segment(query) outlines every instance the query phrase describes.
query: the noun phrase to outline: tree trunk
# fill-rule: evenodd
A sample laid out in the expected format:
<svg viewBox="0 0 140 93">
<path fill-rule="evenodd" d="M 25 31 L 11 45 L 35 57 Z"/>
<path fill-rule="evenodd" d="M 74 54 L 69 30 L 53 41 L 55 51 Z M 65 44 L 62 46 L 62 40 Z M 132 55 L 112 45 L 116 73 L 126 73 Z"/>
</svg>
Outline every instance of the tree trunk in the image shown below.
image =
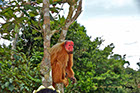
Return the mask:
<svg viewBox="0 0 140 93">
<path fill-rule="evenodd" d="M 59 93 L 64 93 L 64 84 L 61 83 L 56 85 L 56 90 L 59 90 L 61 92 Z"/>
<path fill-rule="evenodd" d="M 49 0 L 43 0 L 43 18 L 44 16 L 43 30 L 44 44 L 44 56 L 41 63 L 40 68 L 41 74 L 43 75 L 42 80 L 42 84 L 46 87 L 50 86 L 51 84 L 52 86 L 52 79 L 51 68 L 50 57 L 50 52 L 49 54 L 50 45 L 51 36 L 50 32 L 51 34 L 50 29 L 50 20 L 49 11 L 49 7 L 50 3 Z"/>
</svg>

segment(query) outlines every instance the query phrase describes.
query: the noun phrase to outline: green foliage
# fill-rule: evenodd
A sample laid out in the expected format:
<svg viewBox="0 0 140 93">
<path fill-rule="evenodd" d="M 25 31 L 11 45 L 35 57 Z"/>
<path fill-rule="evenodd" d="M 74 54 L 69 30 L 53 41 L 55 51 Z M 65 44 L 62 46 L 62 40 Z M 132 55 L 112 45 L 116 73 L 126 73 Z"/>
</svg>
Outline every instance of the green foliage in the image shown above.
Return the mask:
<svg viewBox="0 0 140 93">
<path fill-rule="evenodd" d="M 40 24 L 39 26 L 38 23 L 35 19 L 36 19 L 36 18 L 39 14 L 41 7 L 38 6 L 38 4 L 41 4 L 39 3 L 35 3 L 37 5 L 33 5 L 35 4 L 33 3 L 30 3 L 24 0 L 20 0 L 14 1 L 16 0 L 9 2 L 8 0 L 3 6 L 3 8 L 1 8 L 0 17 L 2 19 L 6 22 L 2 24 L 1 23 L 0 33 L 3 35 L 5 33 L 7 34 L 2 37 L 9 40 L 14 37 L 17 32 L 15 28 L 27 30 L 25 27 L 24 29 L 25 25 L 27 26 L 30 26 L 35 28 L 39 30 L 42 29 L 39 27 L 43 25 Z M 37 0 L 39 1 L 41 0 Z"/>
<path fill-rule="evenodd" d="M 91 41 L 89 36 L 86 33 L 85 27 L 80 25 L 76 22 L 74 22 L 70 27 L 68 31 L 67 38 L 65 39 L 69 40 L 73 40 L 75 44 L 74 49 L 74 65 L 73 67 L 77 81 L 74 85 L 70 84 L 65 90 L 66 93 L 104 93 L 102 92 L 109 93 L 111 92 L 116 93 L 128 93 L 129 91 L 134 92 L 139 92 L 138 85 L 140 81 L 138 78 L 140 74 L 138 72 L 128 68 L 125 69 L 123 66 L 126 63 L 130 63 L 127 61 L 125 61 L 125 56 L 126 55 L 122 56 L 118 54 L 113 54 L 113 49 L 115 48 L 113 44 L 108 45 L 104 49 L 100 49 L 100 47 L 104 41 L 100 38 L 97 38 L 93 41 Z M 6 46 L 0 47 L 0 53 L 2 54 L 0 58 L 1 59 L 0 64 L 0 75 L 2 78 L 0 79 L 0 83 L 1 87 L 0 88 L 1 92 L 32 92 L 33 90 L 38 88 L 41 84 L 41 77 L 39 69 L 39 63 L 41 62 L 43 55 L 43 40 L 41 39 L 42 35 L 39 32 L 32 29 L 28 26 L 25 26 L 26 30 L 21 30 L 23 34 L 20 35 L 18 40 L 17 45 L 18 46 L 16 50 L 14 50 L 14 60 L 11 60 L 11 49 L 10 51 L 11 46 L 7 47 Z M 52 38 L 52 42 L 51 46 L 56 43 L 60 35 L 60 33 L 56 33 Z M 55 24 L 51 26 L 55 27 Z"/>
<path fill-rule="evenodd" d="M 43 41 L 42 34 L 39 32 L 35 30 L 34 30 L 29 26 L 28 26 L 23 27 L 27 29 L 23 30 L 25 29 L 21 30 L 22 34 L 18 36 L 20 37 L 19 38 L 17 42 L 17 46 L 21 47 L 19 48 L 21 49 L 16 49 L 26 54 L 26 56 L 31 56 L 36 55 L 33 53 L 43 52 Z M 39 63 L 41 62 L 36 62 Z M 43 57 L 43 54 L 42 55 Z"/>
<path fill-rule="evenodd" d="M 41 79 L 40 75 L 41 77 L 39 70 L 39 65 L 35 66 L 34 67 L 34 63 L 32 63 L 32 61 L 36 62 L 36 59 L 32 60 L 37 56 L 32 56 L 32 58 L 28 57 L 22 52 L 14 51 L 14 60 L 9 60 L 10 56 L 8 58 L 4 55 L 0 57 L 0 59 L 3 59 L 1 60 L 0 61 L 0 87 L 1 85 L 0 90 L 0 92 L 3 93 L 8 93 L 12 92 L 17 93 L 25 93 L 30 92 L 30 93 L 35 89 L 37 89 L 40 84 L 41 86 Z M 4 50 L 8 56 L 9 55 L 10 55 L 10 52 L 12 51 L 8 50 L 9 51 L 5 50 L 8 48 L 2 48 L 1 46 L 1 53 Z M 39 56 L 38 54 L 38 56 L 42 58 L 42 56 Z"/>
<path fill-rule="evenodd" d="M 140 71 L 138 71 L 140 70 L 136 71 L 131 68 L 127 67 L 126 70 L 126 71 L 129 76 L 128 79 L 129 77 L 127 84 L 123 86 L 127 87 L 126 88 L 126 91 L 132 93 L 139 93 L 140 91 L 140 85 L 139 87 L 140 83 L 140 77 L 139 79 L 140 75 Z"/>
</svg>

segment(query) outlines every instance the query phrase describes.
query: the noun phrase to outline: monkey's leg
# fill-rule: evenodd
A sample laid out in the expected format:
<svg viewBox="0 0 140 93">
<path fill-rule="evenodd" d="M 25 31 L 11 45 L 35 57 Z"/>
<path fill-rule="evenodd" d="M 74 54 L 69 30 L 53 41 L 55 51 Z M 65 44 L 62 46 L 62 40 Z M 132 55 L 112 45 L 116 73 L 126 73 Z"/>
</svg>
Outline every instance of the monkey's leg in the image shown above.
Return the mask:
<svg viewBox="0 0 140 93">
<path fill-rule="evenodd" d="M 63 83 L 65 86 L 66 88 L 68 84 L 68 79 L 66 78 L 62 79 L 63 71 L 62 65 L 59 63 L 57 63 L 53 65 L 52 68 L 52 75 L 53 81 L 53 85 L 55 88 L 55 84 L 58 83 Z"/>
</svg>

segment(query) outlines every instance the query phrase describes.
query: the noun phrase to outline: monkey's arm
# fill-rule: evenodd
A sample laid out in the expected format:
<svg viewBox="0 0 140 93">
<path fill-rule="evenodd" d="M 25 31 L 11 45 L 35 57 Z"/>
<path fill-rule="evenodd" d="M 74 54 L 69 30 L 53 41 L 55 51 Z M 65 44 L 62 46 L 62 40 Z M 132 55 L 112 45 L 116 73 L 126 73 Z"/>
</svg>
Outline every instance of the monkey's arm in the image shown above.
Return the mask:
<svg viewBox="0 0 140 93">
<path fill-rule="evenodd" d="M 70 77 L 74 77 L 74 73 L 72 69 L 73 63 L 73 54 L 69 54 L 69 59 L 66 69 L 67 77 L 72 78 Z"/>
<path fill-rule="evenodd" d="M 72 82 L 73 85 L 76 81 L 76 78 L 74 76 L 74 72 L 72 68 L 73 64 L 73 54 L 70 54 L 69 58 L 70 56 L 66 69 L 67 76 L 66 77 L 70 78 L 70 79 Z"/>
</svg>

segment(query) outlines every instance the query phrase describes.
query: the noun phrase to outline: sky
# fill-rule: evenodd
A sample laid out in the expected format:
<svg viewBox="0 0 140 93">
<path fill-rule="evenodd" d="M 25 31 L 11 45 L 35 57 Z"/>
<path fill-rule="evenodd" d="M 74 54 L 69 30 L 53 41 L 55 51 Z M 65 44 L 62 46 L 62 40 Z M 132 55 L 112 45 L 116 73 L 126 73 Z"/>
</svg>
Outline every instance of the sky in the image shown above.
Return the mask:
<svg viewBox="0 0 140 93">
<path fill-rule="evenodd" d="M 101 47 L 102 49 L 106 46 L 112 43 L 115 45 L 115 49 L 112 51 L 116 54 L 119 54 L 123 56 L 125 53 L 126 55 L 126 60 L 130 62 L 130 67 L 136 70 L 138 69 L 137 62 L 140 62 L 140 38 L 139 34 L 140 28 L 140 7 L 138 7 L 138 5 L 140 6 L 136 1 L 137 0 L 83 0 L 83 10 L 81 14 L 78 18 L 77 20 L 81 25 L 85 26 L 88 35 L 93 37 L 90 39 L 93 40 L 97 37 L 101 37 L 105 40 L 102 46 Z M 0 37 L 0 44 L 4 43 L 9 44 L 9 41 L 3 40 Z M 66 15 L 68 11 L 68 8 L 66 4 L 63 9 L 67 8 L 67 10 L 62 12 L 62 14 Z"/>
<path fill-rule="evenodd" d="M 101 47 L 102 48 L 103 48 L 111 43 L 112 43 L 115 45 L 115 49 L 112 51 L 116 54 L 119 54 L 123 56 L 125 53 L 126 55 L 126 60 L 130 62 L 130 67 L 136 70 L 138 70 L 137 62 L 140 62 L 140 32 L 140 7 L 138 7 L 138 2 L 137 4 L 136 0 L 83 0 L 83 11 L 82 13 L 77 20 L 80 24 L 85 26 L 87 31 L 87 34 L 92 37 L 91 40 L 93 40 L 97 37 L 102 37 L 105 41 Z"/>
</svg>

